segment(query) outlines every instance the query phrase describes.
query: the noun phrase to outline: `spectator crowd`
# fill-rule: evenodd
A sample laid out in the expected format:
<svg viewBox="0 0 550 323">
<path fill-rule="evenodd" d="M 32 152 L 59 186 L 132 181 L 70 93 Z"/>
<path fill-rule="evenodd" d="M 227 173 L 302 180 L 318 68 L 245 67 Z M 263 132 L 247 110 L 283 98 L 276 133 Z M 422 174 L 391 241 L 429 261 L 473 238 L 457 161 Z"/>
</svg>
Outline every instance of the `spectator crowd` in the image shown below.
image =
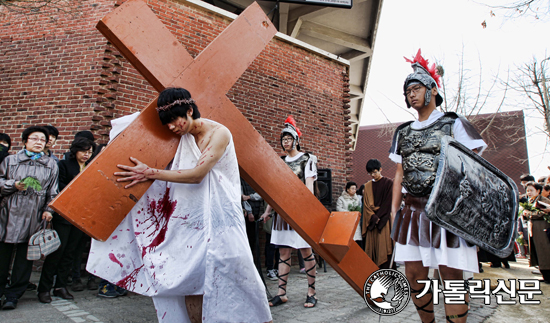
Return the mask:
<svg viewBox="0 0 550 323">
<path fill-rule="evenodd" d="M 39 302 L 48 303 L 52 301 L 51 294 L 68 300 L 75 299 L 69 290 L 70 285 L 73 292 L 87 290 L 98 290 L 98 296 L 110 298 L 125 295 L 126 291 L 103 280 L 99 285 L 96 277 L 91 274 L 86 274 L 86 285 L 82 280 L 82 264 L 91 238 L 51 209 L 48 205 L 87 165 L 102 148 L 95 145 L 94 135 L 89 130 L 76 133 L 68 151 L 63 154 L 60 160 L 53 150 L 60 132 L 52 125 L 27 127 L 21 134 L 22 149 L 11 154 L 13 140 L 6 134 L 0 132 L 0 296 L 5 298 L 2 304 L 2 310 L 16 309 L 19 298 L 28 290 L 37 290 Z M 60 241 L 60 246 L 44 258 L 38 285 L 29 282 L 34 262 L 27 259 L 29 239 L 32 235 L 46 227 L 54 229 Z"/>
<path fill-rule="evenodd" d="M 16 152 L 8 134 L 0 133 L 0 296 L 4 297 L 2 310 L 15 309 L 19 298 L 28 290 L 37 290 L 39 302 L 46 303 L 52 302 L 51 294 L 69 300 L 74 298 L 70 291 L 97 290 L 100 297 L 112 298 L 126 295 L 128 291 L 104 280 L 97 282 L 98 278 L 81 270 L 91 238 L 47 206 L 93 159 L 105 146 L 96 144 L 93 134 L 87 130 L 76 133 L 68 151 L 58 156 L 54 150 L 59 133 L 55 126 L 29 126 L 21 135 L 22 148 Z M 347 182 L 336 203 L 335 211 L 347 212 L 356 211 L 362 214 L 353 238 L 380 268 L 397 268 L 391 261 L 395 243 L 390 236 L 393 180 L 383 176 L 381 161 L 372 158 L 365 166 L 372 179 L 366 183 Z M 517 223 L 517 236 L 513 253 L 508 258 L 499 258 L 482 250 L 478 252 L 479 267 L 482 272 L 482 262 L 490 263 L 490 267 L 510 268 L 509 262 L 521 258 L 528 258 L 534 275 L 540 275 L 545 282 L 550 284 L 550 175 L 536 179 L 530 175 L 523 175 L 521 181 L 524 191 L 520 196 Z M 276 214 L 245 180 L 241 180 L 241 195 L 243 212 L 250 247 L 258 270 L 263 273 L 260 262 L 261 249 L 265 257 L 264 269 L 267 278 L 273 280 L 282 279 L 278 268 L 283 268 L 285 276 L 289 274 L 289 268 L 280 267 L 281 262 L 290 261 L 290 249 L 284 249 L 284 261 L 279 254 L 281 246 L 271 242 L 273 220 L 270 215 Z M 51 227 L 58 233 L 61 244 L 59 248 L 44 258 L 38 286 L 30 282 L 33 261 L 27 260 L 28 238 L 47 225 Z M 310 265 L 306 267 L 302 252 L 296 252 L 300 271 L 311 279 L 306 307 L 316 306 L 314 289 L 315 276 Z M 286 301 L 283 294 L 279 293 L 278 306 Z M 306 261 L 313 262 L 306 251 Z M 323 260 L 317 257 L 317 263 Z"/>
</svg>

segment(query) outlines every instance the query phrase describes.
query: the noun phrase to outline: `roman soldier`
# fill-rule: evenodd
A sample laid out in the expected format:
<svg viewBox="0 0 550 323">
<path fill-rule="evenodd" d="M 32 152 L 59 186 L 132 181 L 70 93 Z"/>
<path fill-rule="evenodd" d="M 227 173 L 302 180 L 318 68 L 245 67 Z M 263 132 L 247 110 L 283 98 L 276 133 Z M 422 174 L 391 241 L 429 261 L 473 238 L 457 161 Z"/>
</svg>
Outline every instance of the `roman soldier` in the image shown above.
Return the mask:
<svg viewBox="0 0 550 323">
<path fill-rule="evenodd" d="M 428 279 L 429 268 L 438 269 L 443 280 L 463 280 L 463 271 L 478 272 L 478 265 L 476 247 L 432 222 L 426 216 L 425 207 L 435 182 L 441 145 L 441 137 L 450 136 L 472 150 L 480 154 L 487 146 L 475 129 L 466 119 L 454 113 L 442 113 L 435 108 L 441 105 L 443 100 L 439 92 L 440 77 L 436 72 L 435 64 L 429 66 L 427 60 L 422 57 L 420 50 L 410 62 L 414 71 L 406 77 L 403 88 L 407 107 L 415 109 L 418 114 L 418 119 L 401 125 L 396 130 L 390 152 L 390 159 L 397 163 L 397 169 L 394 181 L 392 197 L 392 223 L 396 221 L 391 238 L 396 242 L 395 253 L 395 262 L 404 264 L 407 277 L 411 285 L 412 298 L 422 322 L 434 322 L 433 303 L 431 290 L 420 298 L 416 297 L 424 286 L 416 281 Z M 468 310 L 468 296 L 465 304 L 445 304 L 446 315 L 449 322 L 466 322 Z M 406 190 L 404 207 L 400 209 L 403 197 L 402 188 Z"/>
</svg>

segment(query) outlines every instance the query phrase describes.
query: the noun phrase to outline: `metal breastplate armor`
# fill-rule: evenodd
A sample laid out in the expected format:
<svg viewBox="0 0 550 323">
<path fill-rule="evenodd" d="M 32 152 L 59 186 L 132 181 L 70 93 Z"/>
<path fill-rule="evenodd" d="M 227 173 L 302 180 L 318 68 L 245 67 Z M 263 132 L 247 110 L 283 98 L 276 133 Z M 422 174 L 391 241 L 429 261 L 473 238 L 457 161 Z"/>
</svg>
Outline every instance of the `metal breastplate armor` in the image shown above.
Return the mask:
<svg viewBox="0 0 550 323">
<path fill-rule="evenodd" d="M 305 183 L 305 168 L 310 158 L 309 153 L 305 153 L 296 160 L 291 162 L 287 162 L 284 155 L 281 157 L 290 168 L 298 177 L 301 181 Z M 288 230 L 292 229 L 288 223 L 280 216 L 277 214 L 275 214 L 273 225 L 273 230 L 277 230 L 279 231 L 284 230 Z"/>
<path fill-rule="evenodd" d="M 296 160 L 291 162 L 285 162 L 298 177 L 301 181 L 305 183 L 305 169 L 306 165 L 309 160 L 310 156 L 308 153 L 304 153 L 303 155 Z"/>
<path fill-rule="evenodd" d="M 441 146 L 441 138 L 446 135 L 453 136 L 453 127 L 456 117 L 450 116 L 443 116 L 431 125 L 421 129 L 412 129 L 410 124 L 399 131 L 398 150 L 398 154 L 402 156 L 403 178 L 402 184 L 411 196 L 420 197 L 428 196 L 432 189 L 436 176 Z"/>
</svg>

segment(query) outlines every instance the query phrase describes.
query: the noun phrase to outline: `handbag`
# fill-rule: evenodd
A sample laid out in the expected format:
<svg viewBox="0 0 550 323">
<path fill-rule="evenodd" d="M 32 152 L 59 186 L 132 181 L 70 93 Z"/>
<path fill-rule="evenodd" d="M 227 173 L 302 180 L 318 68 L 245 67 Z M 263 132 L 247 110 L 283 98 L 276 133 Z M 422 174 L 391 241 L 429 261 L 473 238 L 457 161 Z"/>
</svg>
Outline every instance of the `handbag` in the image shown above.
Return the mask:
<svg viewBox="0 0 550 323">
<path fill-rule="evenodd" d="M 44 219 L 43 222 L 42 229 L 37 232 L 30 237 L 28 244 L 27 259 L 32 261 L 33 260 L 38 260 L 56 251 L 60 247 L 61 243 L 58 235 L 56 231 L 52 228 L 47 228 L 47 223 Z"/>
</svg>

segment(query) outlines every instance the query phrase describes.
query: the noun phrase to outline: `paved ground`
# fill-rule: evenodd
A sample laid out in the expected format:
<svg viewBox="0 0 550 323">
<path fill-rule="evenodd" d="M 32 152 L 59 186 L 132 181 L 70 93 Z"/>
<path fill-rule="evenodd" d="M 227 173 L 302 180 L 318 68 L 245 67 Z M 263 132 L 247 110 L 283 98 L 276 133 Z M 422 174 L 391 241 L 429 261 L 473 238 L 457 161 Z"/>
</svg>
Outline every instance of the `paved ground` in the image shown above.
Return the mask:
<svg viewBox="0 0 550 323">
<path fill-rule="evenodd" d="M 0 322 L 18 323 L 41 322 L 156 322 L 155 309 L 150 298 L 134 294 L 114 299 L 105 299 L 96 297 L 96 292 L 92 291 L 74 292 L 75 301 L 65 301 L 54 297 L 55 301 L 51 304 L 42 304 L 37 301 L 35 292 L 27 292 L 20 301 L 17 309 L 13 311 L 0 311 Z M 299 273 L 294 267 L 291 272 L 288 289 L 289 302 L 271 310 L 275 322 L 316 322 L 357 322 L 378 321 L 379 317 L 366 306 L 362 298 L 346 284 L 333 269 L 329 268 L 326 273 L 320 268 L 316 285 L 319 299 L 318 305 L 312 309 L 302 308 L 305 300 L 307 283 L 305 275 Z M 494 297 L 490 305 L 484 305 L 478 300 L 472 301 L 468 322 L 510 323 L 525 322 L 550 322 L 550 285 L 542 283 L 541 288 L 544 295 L 536 297 L 542 301 L 541 305 L 496 305 Z M 482 279 L 513 278 L 511 279 L 542 277 L 533 275 L 525 260 L 519 260 L 518 263 L 511 263 L 512 269 L 500 269 L 488 268 L 484 265 L 485 273 L 475 276 Z M 411 301 L 406 309 L 398 315 L 381 318 L 381 322 L 420 322 Z M 442 298 L 439 304 L 436 308 L 436 321 L 445 323 Z M 276 293 L 276 282 L 267 281 L 268 288 L 272 293 Z M 39 277 L 35 272 L 31 280 L 36 283 Z"/>
</svg>

